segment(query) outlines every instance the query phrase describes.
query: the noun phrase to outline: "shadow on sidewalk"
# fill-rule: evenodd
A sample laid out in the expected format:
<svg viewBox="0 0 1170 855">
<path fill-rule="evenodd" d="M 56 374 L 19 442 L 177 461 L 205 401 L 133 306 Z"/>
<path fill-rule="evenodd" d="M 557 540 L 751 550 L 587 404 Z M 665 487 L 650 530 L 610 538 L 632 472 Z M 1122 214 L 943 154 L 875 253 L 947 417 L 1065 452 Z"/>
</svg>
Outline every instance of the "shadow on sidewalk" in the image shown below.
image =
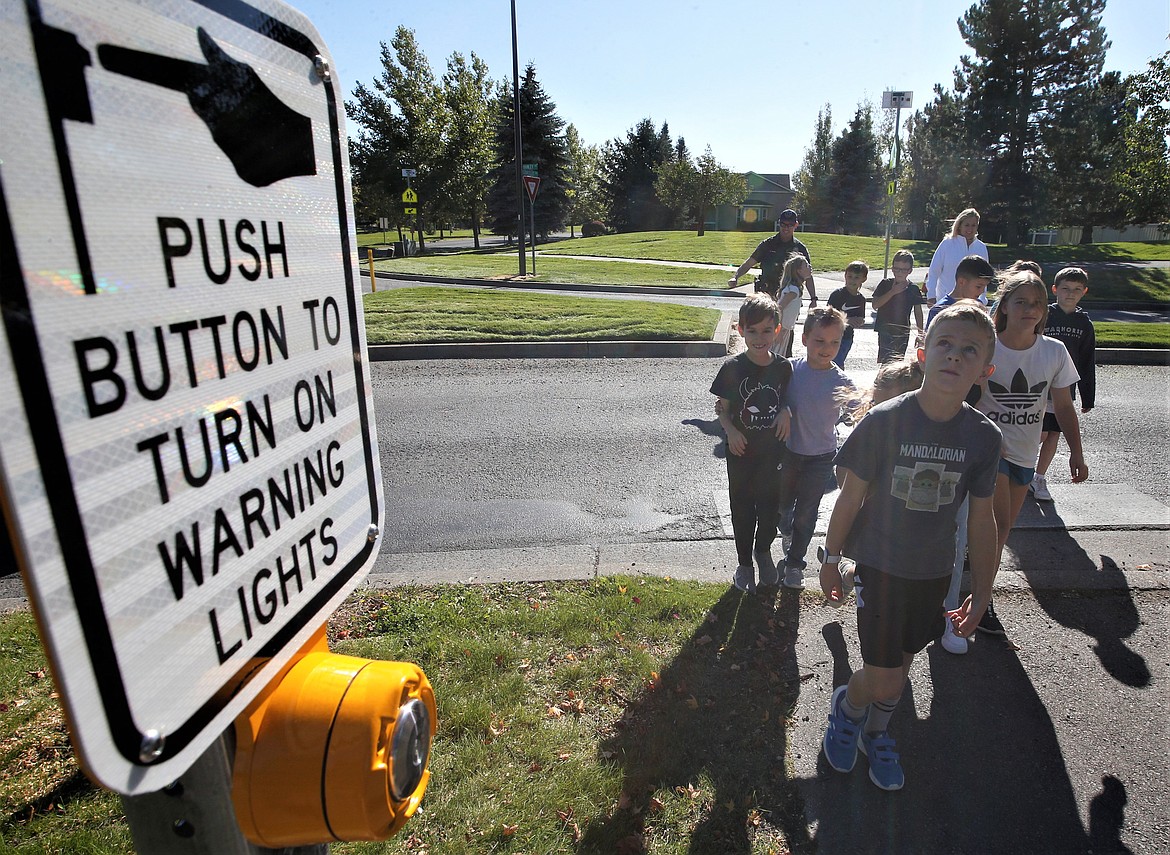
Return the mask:
<svg viewBox="0 0 1170 855">
<path fill-rule="evenodd" d="M 691 426 L 696 428 L 705 435 L 717 438 L 719 442 L 715 445 L 712 451 L 713 456 L 718 459 L 726 459 L 727 453 L 726 437 L 718 419 L 705 420 L 696 418 L 682 420 L 682 424 Z"/>
<path fill-rule="evenodd" d="M 1038 504 L 1044 517 L 1059 528 L 1041 532 L 1013 531 L 1008 540 L 1008 547 L 1020 560 L 1020 566 L 1038 603 L 1045 613 L 1062 626 L 1083 633 L 1096 641 L 1092 648 L 1107 673 L 1123 684 L 1137 688 L 1147 687 L 1151 681 L 1151 672 L 1143 656 L 1130 648 L 1125 642 L 1140 626 L 1141 622 L 1124 574 L 1114 559 L 1107 555 L 1089 556 L 1064 526 L 1058 509 L 1047 502 Z M 1027 552 L 1038 534 L 1043 537 L 1043 548 L 1058 558 L 1061 569 L 1060 585 L 1054 587 L 1044 573 L 1027 569 L 1034 564 Z"/>
<path fill-rule="evenodd" d="M 861 754 L 851 774 L 832 771 L 822 753 L 817 757 L 816 778 L 799 782 L 817 850 L 824 853 L 923 853 L 1005 853 L 1087 853 L 1093 850 L 1079 815 L 1075 795 L 1051 718 L 1014 651 L 1005 643 L 982 640 L 961 660 L 932 645 L 918 656 L 906 693 L 891 723 L 891 734 L 897 739 L 907 782 L 902 792 L 882 792 L 869 781 L 867 759 Z M 852 672 L 840 622 L 831 622 L 821 631 L 833 658 L 834 685 Z M 1102 795 L 1100 840 L 1109 839 L 1109 828 L 1120 828 L 1116 791 Z M 823 717 L 808 724 L 823 731 Z"/>
<path fill-rule="evenodd" d="M 687 851 L 694 853 L 744 853 L 772 850 L 784 842 L 795 851 L 808 850 L 802 807 L 786 766 L 788 719 L 796 699 L 800 682 L 795 649 L 799 617 L 799 596 L 786 590 L 775 597 L 744 595 L 732 587 L 724 594 L 654 686 L 632 702 L 617 725 L 617 733 L 600 745 L 601 756 L 620 764 L 623 775 L 622 798 L 609 814 L 596 817 L 584 831 L 578 852 L 632 855 L 646 851 L 657 818 L 665 813 L 664 826 L 693 827 Z"/>
</svg>

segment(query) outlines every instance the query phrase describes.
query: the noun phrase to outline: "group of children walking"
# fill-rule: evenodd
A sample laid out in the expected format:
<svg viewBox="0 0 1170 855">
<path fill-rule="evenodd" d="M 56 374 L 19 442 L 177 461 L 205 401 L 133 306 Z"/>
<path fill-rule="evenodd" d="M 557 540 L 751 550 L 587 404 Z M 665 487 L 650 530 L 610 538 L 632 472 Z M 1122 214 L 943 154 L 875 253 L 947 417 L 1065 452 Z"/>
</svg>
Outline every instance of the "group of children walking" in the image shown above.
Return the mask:
<svg viewBox="0 0 1170 855">
<path fill-rule="evenodd" d="M 880 789 L 900 790 L 905 778 L 888 724 L 900 700 L 914 656 L 934 640 L 951 653 L 964 653 L 975 630 L 1005 634 L 992 605 L 992 588 L 1006 541 L 1030 488 L 1038 500 L 1049 498 L 1043 474 L 1063 433 L 1068 443 L 1071 480 L 1076 483 L 1088 478 L 1072 387 L 1080 383 L 1082 413 L 1094 405 L 1092 324 L 1077 304 L 1087 290 L 1087 275 L 1077 267 L 1056 274 L 1051 307 L 1038 266 L 1018 262 L 1003 275 L 994 306 L 989 309 L 984 294 L 996 273 L 984 258 L 971 255 L 958 264 L 953 291 L 934 304 L 924 325 L 922 292 L 907 281 L 914 259 L 904 250 L 894 256 L 893 276 L 874 289 L 881 365 L 872 391 L 863 397 L 842 369 L 854 328 L 864 322 L 864 298 L 856 299 L 869 269 L 859 261 L 846 270 L 846 285 L 830 296 L 829 307 L 810 310 L 802 327 L 806 356 L 788 362 L 772 346 L 783 334 L 780 306 L 767 294 L 751 294 L 741 306 L 738 327 L 748 349 L 724 362 L 711 388 L 728 442 L 727 466 L 737 566 L 732 582 L 747 593 L 759 586 L 801 587 L 820 501 L 835 472 L 841 488 L 829 520 L 819 571 L 820 588 L 829 601 L 841 605 L 853 586 L 863 664 L 833 695 L 822 749 L 831 768 L 851 771 L 859 750 L 868 757 L 869 777 Z M 836 424 L 851 414 L 856 426 L 838 449 Z M 916 351 L 906 360 L 912 311 L 920 334 Z M 778 532 L 784 545 L 782 570 L 772 559 L 771 549 Z M 970 566 L 970 593 L 960 600 L 964 563 Z"/>
</svg>

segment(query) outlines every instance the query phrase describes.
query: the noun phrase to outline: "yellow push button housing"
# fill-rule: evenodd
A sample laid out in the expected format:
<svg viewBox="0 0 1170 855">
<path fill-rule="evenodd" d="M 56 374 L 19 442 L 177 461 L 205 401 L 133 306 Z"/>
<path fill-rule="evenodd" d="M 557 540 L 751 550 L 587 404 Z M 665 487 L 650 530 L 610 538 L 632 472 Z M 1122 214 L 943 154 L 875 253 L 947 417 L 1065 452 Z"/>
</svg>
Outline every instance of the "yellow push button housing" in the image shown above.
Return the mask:
<svg viewBox="0 0 1170 855">
<path fill-rule="evenodd" d="M 233 773 L 233 800 L 240 829 L 257 845 L 274 848 L 340 841 L 384 840 L 398 831 L 419 805 L 429 778 L 428 759 L 437 724 L 434 693 L 423 671 L 411 663 L 378 661 L 329 653 L 323 628 L 299 659 L 236 722 L 237 745 Z"/>
</svg>

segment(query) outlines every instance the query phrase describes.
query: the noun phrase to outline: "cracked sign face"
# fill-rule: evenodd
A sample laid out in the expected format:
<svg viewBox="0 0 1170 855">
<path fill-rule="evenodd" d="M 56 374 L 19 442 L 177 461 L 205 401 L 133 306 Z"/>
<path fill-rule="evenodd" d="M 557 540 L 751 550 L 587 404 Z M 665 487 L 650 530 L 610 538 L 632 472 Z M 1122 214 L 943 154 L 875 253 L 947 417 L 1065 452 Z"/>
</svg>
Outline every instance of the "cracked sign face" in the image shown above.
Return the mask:
<svg viewBox="0 0 1170 855">
<path fill-rule="evenodd" d="M 343 107 L 320 36 L 300 13 L 272 0 L 0 0 L 0 106 L 0 395 L 0 470 L 5 512 L 82 762 L 100 783 L 125 794 L 155 790 L 179 776 L 264 687 L 366 574 L 375 556 L 383 508 L 351 211 Z"/>
</svg>

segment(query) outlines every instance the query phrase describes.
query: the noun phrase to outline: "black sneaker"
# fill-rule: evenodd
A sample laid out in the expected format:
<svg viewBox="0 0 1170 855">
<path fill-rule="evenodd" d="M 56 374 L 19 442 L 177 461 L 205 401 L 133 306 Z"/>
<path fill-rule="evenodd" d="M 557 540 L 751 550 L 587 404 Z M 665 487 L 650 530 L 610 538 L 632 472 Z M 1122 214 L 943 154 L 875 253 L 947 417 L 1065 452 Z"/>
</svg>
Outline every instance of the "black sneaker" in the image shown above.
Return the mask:
<svg viewBox="0 0 1170 855">
<path fill-rule="evenodd" d="M 981 619 L 978 626 L 978 630 L 985 633 L 1001 636 L 1006 636 L 1006 632 L 994 609 L 993 604 L 989 603 L 988 607 Z"/>
</svg>

